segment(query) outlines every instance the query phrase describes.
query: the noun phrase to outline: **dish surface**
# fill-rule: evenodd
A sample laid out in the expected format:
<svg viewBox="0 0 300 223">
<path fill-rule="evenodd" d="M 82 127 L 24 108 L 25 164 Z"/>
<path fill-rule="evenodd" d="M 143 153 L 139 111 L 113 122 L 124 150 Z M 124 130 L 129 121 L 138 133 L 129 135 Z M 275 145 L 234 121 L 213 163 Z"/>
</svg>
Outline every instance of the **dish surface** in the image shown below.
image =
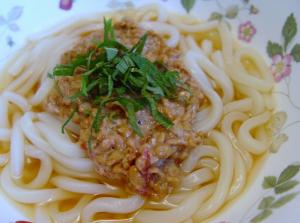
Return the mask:
<svg viewBox="0 0 300 223">
<path fill-rule="evenodd" d="M 299 111 L 300 98 L 297 94 L 297 86 L 300 82 L 300 78 L 296 71 L 299 70 L 299 44 L 299 32 L 294 35 L 296 28 L 300 29 L 299 22 L 300 9 L 295 1 L 289 1 L 283 4 L 278 3 L 271 6 L 271 2 L 265 1 L 261 3 L 251 2 L 223 1 L 222 5 L 216 1 L 198 1 L 194 6 L 192 1 L 171 1 L 119 1 L 101 1 L 101 3 L 94 1 L 82 2 L 78 0 L 73 2 L 64 1 L 60 4 L 48 1 L 39 5 L 34 5 L 28 1 L 24 1 L 22 5 L 12 2 L 1 7 L 0 27 L 1 31 L 0 41 L 2 52 L 0 56 L 1 64 L 5 63 L 5 58 L 12 53 L 17 46 L 29 35 L 61 21 L 72 15 L 77 15 L 83 12 L 105 11 L 118 8 L 155 2 L 162 4 L 168 9 L 183 13 L 190 8 L 190 13 L 201 18 L 224 19 L 232 25 L 233 29 L 239 39 L 254 45 L 257 49 L 267 57 L 274 75 L 274 79 L 278 84 L 278 108 L 288 114 L 288 119 L 285 125 L 280 127 L 279 132 L 288 136 L 289 140 L 283 144 L 278 152 L 270 156 L 249 190 L 231 207 L 220 215 L 214 222 L 247 222 L 260 214 L 260 219 L 266 218 L 266 222 L 281 222 L 288 216 L 289 222 L 297 222 L 299 215 L 295 212 L 300 200 L 296 195 L 293 200 L 287 203 L 293 196 L 286 197 L 274 206 L 269 204 L 291 193 L 299 191 L 298 185 L 280 194 L 274 194 L 272 189 L 266 190 L 261 187 L 264 176 L 274 175 L 278 176 L 284 168 L 293 163 L 298 161 L 299 152 L 296 146 L 299 141 L 298 137 L 300 115 Z M 0 217 L 3 222 L 8 222 L 27 219 L 5 200 L 0 202 L 4 215 Z M 280 46 L 283 41 L 282 35 L 288 35 L 281 32 L 286 20 L 289 31 L 289 35 L 293 37 L 285 52 L 281 52 Z M 291 13 L 294 13 L 296 24 L 287 19 Z M 269 43 L 267 41 L 278 42 L 279 45 Z M 260 202 L 264 199 L 263 205 L 258 209 Z M 280 7 L 280 15 L 275 13 Z M 274 12 L 275 16 L 271 16 L 269 12 Z M 293 179 L 300 179 L 298 174 Z M 32 11 L 38 12 L 33 15 Z M 274 197 L 274 201 L 269 196 Z"/>
</svg>

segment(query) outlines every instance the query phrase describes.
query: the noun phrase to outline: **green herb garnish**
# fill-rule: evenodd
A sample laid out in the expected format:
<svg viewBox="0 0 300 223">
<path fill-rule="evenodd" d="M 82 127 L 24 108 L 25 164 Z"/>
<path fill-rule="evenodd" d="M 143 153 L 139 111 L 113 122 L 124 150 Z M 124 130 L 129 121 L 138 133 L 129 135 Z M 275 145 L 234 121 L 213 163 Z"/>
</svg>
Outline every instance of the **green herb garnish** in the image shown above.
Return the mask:
<svg viewBox="0 0 300 223">
<path fill-rule="evenodd" d="M 80 91 L 71 96 L 72 102 L 75 103 L 77 99 L 90 102 L 93 106 L 97 108 L 97 112 L 93 116 L 93 121 L 91 127 L 91 135 L 88 143 L 91 148 L 92 132 L 98 133 L 102 120 L 108 116 L 105 112 L 105 106 L 109 103 L 117 103 L 125 112 L 128 118 L 128 121 L 134 131 L 140 136 L 142 136 L 142 132 L 138 124 L 136 116 L 136 112 L 148 106 L 155 121 L 167 128 L 171 128 L 174 124 L 158 110 L 157 103 L 162 97 L 173 98 L 181 82 L 177 71 L 170 71 L 159 62 L 154 63 L 145 58 L 142 54 L 147 38 L 147 33 L 141 37 L 139 41 L 130 49 L 116 40 L 112 19 L 104 19 L 104 37 L 102 41 L 98 43 L 96 48 L 84 55 L 79 55 L 73 60 L 69 64 L 57 65 L 49 76 L 53 78 L 61 76 L 73 76 L 75 72 L 76 68 L 80 67 L 83 71 L 81 75 L 81 84 Z M 62 131 L 78 110 L 74 110 L 63 126 Z"/>
</svg>

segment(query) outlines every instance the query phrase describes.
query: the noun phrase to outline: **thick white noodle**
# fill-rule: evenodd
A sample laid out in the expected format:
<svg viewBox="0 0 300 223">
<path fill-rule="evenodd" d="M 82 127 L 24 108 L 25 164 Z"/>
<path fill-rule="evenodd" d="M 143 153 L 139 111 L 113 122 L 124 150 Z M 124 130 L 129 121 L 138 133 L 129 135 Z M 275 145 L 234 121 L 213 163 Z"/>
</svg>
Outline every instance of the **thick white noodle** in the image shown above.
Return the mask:
<svg viewBox="0 0 300 223">
<path fill-rule="evenodd" d="M 184 161 L 181 167 L 181 168 L 184 172 L 189 173 L 194 170 L 195 167 L 199 159 L 200 159 L 203 157 L 208 157 L 219 158 L 219 150 L 215 147 L 207 145 L 200 145 L 191 151 L 188 157 Z"/>
<path fill-rule="evenodd" d="M 0 118 L 0 128 L 7 128 L 9 124 L 8 115 L 8 110 L 7 112 L 8 107 L 8 103 L 7 99 L 5 99 L 1 94 L 0 97 L 0 115 L 1 113 Z"/>
<path fill-rule="evenodd" d="M 142 210 L 136 215 L 135 219 L 139 222 L 144 223 L 163 222 L 167 222 L 178 223 L 185 220 L 189 218 L 195 213 L 205 200 L 211 196 L 216 188 L 215 184 L 211 184 L 207 186 L 206 186 L 194 191 L 191 195 L 187 196 L 182 203 L 180 203 L 178 207 L 168 210 L 163 211 L 147 210 Z"/>
<path fill-rule="evenodd" d="M 230 200 L 237 196 L 241 191 L 243 189 L 246 182 L 246 168 L 241 156 L 240 155 L 238 151 L 235 151 L 234 154 L 235 154 L 234 159 L 235 160 L 234 165 L 234 176 L 232 184 L 228 195 L 227 199 Z"/>
<path fill-rule="evenodd" d="M 245 86 L 240 84 L 241 85 L 236 85 L 236 88 L 243 94 L 251 98 L 252 100 L 252 106 L 251 113 L 255 115 L 258 114 L 262 113 L 265 109 L 265 106 L 264 99 L 261 93 L 257 90 L 253 88 Z"/>
<path fill-rule="evenodd" d="M 51 178 L 51 183 L 58 187 L 70 192 L 88 194 L 92 194 L 96 195 L 101 194 L 115 195 L 120 193 L 120 190 L 117 189 L 104 184 L 88 182 L 89 181 L 80 180 L 73 178 L 65 176 L 61 176 L 59 175 Z"/>
<path fill-rule="evenodd" d="M 223 99 L 224 103 L 227 103 L 233 100 L 234 94 L 232 82 L 225 72 L 212 63 L 204 54 L 195 41 L 191 36 L 188 36 L 186 40 L 188 45 L 189 46 L 191 51 L 194 52 L 194 59 L 197 64 L 199 64 L 202 69 L 207 73 L 209 77 L 211 77 L 218 86 L 222 89 L 223 95 Z"/>
<path fill-rule="evenodd" d="M 180 35 L 178 30 L 175 27 L 165 23 L 160 22 L 156 22 L 148 21 L 147 22 L 143 22 L 139 23 L 139 27 L 140 27 L 146 30 L 152 30 L 162 35 L 167 35 L 168 37 L 167 41 L 166 39 L 166 44 L 170 47 L 176 47 L 178 44 L 180 39 Z"/>
<path fill-rule="evenodd" d="M 40 86 L 36 92 L 30 99 L 30 103 L 33 105 L 37 105 L 41 103 L 46 97 L 50 91 L 53 87 L 54 85 L 54 81 L 48 78 L 44 80 L 43 80 Z"/>
<path fill-rule="evenodd" d="M 32 44 L 28 43 L 29 44 L 25 44 L 19 48 L 15 54 L 11 57 L 9 59 L 3 70 L 3 74 L 7 74 L 10 76 L 14 76 L 14 77 L 21 74 L 21 70 L 23 69 L 25 62 L 28 58 L 29 54 L 24 52 L 30 52 L 33 46 Z"/>
<path fill-rule="evenodd" d="M 62 200 L 74 197 L 74 194 L 70 193 L 58 188 L 50 189 L 25 189 L 25 188 L 14 183 L 10 176 L 9 170 L 10 166 L 10 164 L 6 165 L 2 171 L 1 176 L 1 186 L 5 193 L 10 197 L 16 201 L 23 203 L 29 204 L 33 204 L 49 202 L 53 201 Z"/>
<path fill-rule="evenodd" d="M 184 23 L 175 16 L 169 16 L 168 21 L 175 26 L 182 32 L 187 32 L 192 33 L 199 32 L 203 32 L 211 30 L 217 27 L 218 26 L 218 22 L 217 21 L 201 22 L 198 21 L 198 22 L 194 24 L 190 24 Z"/>
<path fill-rule="evenodd" d="M 173 193 L 167 196 L 162 200 L 158 201 L 148 201 L 145 205 L 145 209 L 151 209 L 162 210 L 166 210 L 178 207 L 178 205 L 186 199 L 192 192 L 193 191 L 182 190 L 184 191 L 176 190 L 176 193 Z"/>
<path fill-rule="evenodd" d="M 34 124 L 32 120 L 33 116 L 33 113 L 28 112 L 24 114 L 24 115 L 21 119 L 21 126 L 24 133 L 27 138 L 38 148 L 42 150 L 52 157 L 55 160 L 64 166 L 70 169 L 72 169 L 79 172 L 89 172 L 93 170 L 93 165 L 91 160 L 87 158 L 74 158 L 70 159 L 70 158 L 52 148 L 50 144 L 45 141 L 40 135 L 39 131 Z"/>
<path fill-rule="evenodd" d="M 19 87 L 27 80 L 29 79 L 27 78 L 30 78 L 33 73 L 32 65 L 29 65 L 23 73 L 11 82 L 10 82 L 6 88 L 6 90 L 10 91 L 14 91 Z"/>
<path fill-rule="evenodd" d="M 198 220 L 198 222 L 210 216 L 218 210 L 222 206 L 228 195 L 230 188 L 233 176 L 234 162 L 234 155 L 232 146 L 230 140 L 225 135 L 218 131 L 214 130 L 210 134 L 210 138 L 215 142 L 217 146 L 220 151 L 220 173 L 216 188 L 213 194 L 208 201 L 201 205 L 193 217 Z"/>
<path fill-rule="evenodd" d="M 204 40 L 201 45 L 202 50 L 206 57 L 210 57 L 211 53 L 212 53 L 213 47 L 212 42 L 208 40 Z"/>
<path fill-rule="evenodd" d="M 186 39 L 181 37 L 179 41 L 179 47 L 180 51 L 184 53 L 185 54 L 189 49 L 189 48 L 185 40 Z"/>
<path fill-rule="evenodd" d="M 52 160 L 50 158 L 46 153 L 41 150 L 37 149 L 30 145 L 26 145 L 25 148 L 25 153 L 27 157 L 29 157 L 40 160 L 40 167 L 38 173 L 33 180 L 26 184 L 26 187 L 34 189 L 43 187 L 44 186 L 48 183 L 49 180 L 53 170 Z"/>
<path fill-rule="evenodd" d="M 30 107 L 27 101 L 27 99 L 20 95 L 13 92 L 8 91 L 4 91 L 3 95 L 2 95 L 7 101 L 12 103 L 16 105 L 24 112 L 29 111 Z"/>
<path fill-rule="evenodd" d="M 21 178 L 23 174 L 24 167 L 25 163 L 25 154 L 24 149 L 25 143 L 25 139 L 24 135 L 20 126 L 19 120 L 18 120 L 14 123 L 11 135 L 10 144 L 10 171 L 12 178 L 17 179 Z"/>
<path fill-rule="evenodd" d="M 7 163 L 9 159 L 9 153 L 2 153 L 4 154 L 0 154 L 0 167 L 1 167 L 7 164 Z"/>
<path fill-rule="evenodd" d="M 11 137 L 11 129 L 4 128 L 0 128 L 0 141 L 9 141 Z"/>
<path fill-rule="evenodd" d="M 261 140 L 257 139 L 252 136 L 251 131 L 252 130 L 267 123 L 271 116 L 271 113 L 268 111 L 265 112 L 259 115 L 253 117 L 245 121 L 240 127 L 238 131 L 238 135 L 237 136 L 239 141 L 241 145 L 251 153 L 257 155 L 264 153 L 269 147 L 271 143 L 270 139 L 266 138 Z"/>
<path fill-rule="evenodd" d="M 82 222 L 85 223 L 90 223 L 93 216 L 97 213 L 103 212 L 110 213 L 122 213 L 124 214 L 133 212 L 140 208 L 144 203 L 144 201 L 140 196 L 136 195 L 128 198 L 112 198 L 108 197 L 98 198 L 92 201 L 86 206 L 83 208 L 82 213 Z"/>
<path fill-rule="evenodd" d="M 184 57 L 184 62 L 186 67 L 190 72 L 193 76 L 201 88 L 203 92 L 209 100 L 211 104 L 211 111 L 208 117 L 207 118 L 200 121 L 195 120 L 197 121 L 196 122 L 194 126 L 195 130 L 199 131 L 206 132 L 214 128 L 217 124 L 221 118 L 222 115 L 223 105 L 222 101 L 218 94 L 213 90 L 206 76 L 202 70 L 198 65 L 197 63 L 197 59 L 199 56 L 199 54 L 191 51 L 188 51 Z"/>
<path fill-rule="evenodd" d="M 270 110 L 275 110 L 277 106 L 277 105 L 274 95 L 271 93 L 266 93 L 268 94 L 263 94 L 263 96 L 266 108 Z"/>
<path fill-rule="evenodd" d="M 223 59 L 227 69 L 229 69 L 233 62 L 233 41 L 232 34 L 229 29 L 228 26 L 225 21 L 222 20 L 220 23 L 219 27 L 218 25 L 218 30 L 221 38 L 222 52 L 223 57 L 221 58 Z"/>
<path fill-rule="evenodd" d="M 264 81 L 270 84 L 273 84 L 273 78 L 270 70 L 267 64 L 261 54 L 257 52 L 257 51 L 254 47 L 244 46 L 243 47 L 239 47 L 236 51 L 236 57 L 240 62 L 243 57 L 247 57 L 247 56 L 253 60 L 254 64 L 258 67 L 259 71 L 259 75 L 263 78 Z"/>
<path fill-rule="evenodd" d="M 189 174 L 183 178 L 181 186 L 184 189 L 193 189 L 197 187 L 202 184 L 206 183 L 214 179 L 214 174 L 207 168 L 201 168 L 203 169 L 199 169 Z"/>
<path fill-rule="evenodd" d="M 217 176 L 218 176 L 219 172 L 219 167 L 220 165 L 218 161 L 212 158 L 208 157 L 205 157 L 201 159 L 197 162 L 196 168 L 206 168 L 211 169 L 209 170 Z"/>
<path fill-rule="evenodd" d="M 192 191 L 180 191 L 180 192 L 168 195 L 165 199 L 167 202 L 167 203 L 172 204 L 172 208 L 176 207 L 181 203 L 187 198 L 187 196 L 191 195 L 194 192 Z"/>
<path fill-rule="evenodd" d="M 250 98 L 244 98 L 246 99 L 236 100 L 234 101 L 229 103 L 224 106 L 224 114 L 226 114 L 233 111 L 248 112 L 252 109 L 253 105 L 252 99 Z"/>
<path fill-rule="evenodd" d="M 45 70 L 43 69 L 42 71 L 42 68 L 38 74 L 35 74 L 37 73 L 32 74 L 30 78 L 28 78 L 28 80 L 20 86 L 21 87 L 17 89 L 16 92 L 21 95 L 25 95 L 28 94 L 35 84 L 37 84 L 40 78 L 43 74 L 44 72 L 45 74 Z"/>
<path fill-rule="evenodd" d="M 35 210 L 35 223 L 52 223 L 52 221 L 48 213 L 48 209 L 47 209 L 46 205 L 36 205 Z"/>
<path fill-rule="evenodd" d="M 150 4 L 141 7 L 135 12 L 135 16 L 138 20 L 139 21 L 148 21 L 155 20 L 161 22 L 165 22 L 168 18 L 168 14 L 163 8 L 156 4 Z"/>
<path fill-rule="evenodd" d="M 38 119 L 49 126 L 50 127 L 56 129 L 61 129 L 62 126 L 64 122 L 64 120 L 63 120 L 58 117 L 53 115 L 46 112 L 36 113 Z M 79 125 L 75 124 L 74 122 L 70 122 L 65 128 L 78 135 L 80 130 Z M 69 135 L 65 133 L 64 136 L 69 138 Z"/>
<path fill-rule="evenodd" d="M 35 125 L 39 130 L 41 134 L 47 141 L 56 151 L 61 153 L 69 157 L 76 157 L 74 158 L 86 157 L 86 155 L 84 151 L 78 144 L 71 142 L 69 138 L 68 139 L 67 134 L 62 134 L 61 131 L 61 127 L 59 128 L 52 128 L 46 124 L 42 122 L 36 122 Z"/>
<path fill-rule="evenodd" d="M 220 69 L 225 70 L 225 66 L 223 57 L 221 51 L 217 50 L 218 51 L 214 51 L 211 55 L 211 59 L 214 64 L 220 68 Z"/>
<path fill-rule="evenodd" d="M 56 172 L 61 175 L 64 175 L 69 177 L 73 177 L 81 179 L 98 179 L 99 177 L 96 172 L 93 171 L 89 172 L 80 172 L 69 169 L 65 167 L 61 164 L 53 160 L 53 167 L 55 171 Z"/>
<path fill-rule="evenodd" d="M 183 223 L 194 223 L 192 219 L 188 219 L 182 222 Z"/>
<path fill-rule="evenodd" d="M 248 72 L 243 66 L 240 60 L 241 58 L 234 57 L 234 63 L 232 64 L 231 69 L 227 69 L 227 72 L 234 81 L 240 84 L 242 84 L 254 89 L 258 90 L 258 91 L 266 93 L 271 91 L 273 86 L 273 83 L 267 79 L 267 75 L 265 79 L 257 77 L 253 75 L 248 73 Z"/>
<path fill-rule="evenodd" d="M 233 146 L 240 154 L 244 161 L 247 170 L 250 170 L 252 166 L 253 162 L 252 156 L 249 153 L 246 149 L 242 146 L 237 138 L 236 132 L 233 131 L 233 124 L 236 122 L 241 122 L 241 123 L 245 121 L 249 118 L 248 115 L 245 114 L 241 112 L 236 111 L 232 111 L 224 116 L 224 117 L 221 124 L 221 129 L 224 134 L 228 136 L 231 141 Z"/>
<path fill-rule="evenodd" d="M 92 196 L 90 195 L 84 195 L 86 196 L 82 196 L 75 206 L 69 210 L 65 211 L 60 211 L 59 208 L 59 202 L 53 202 L 49 204 L 49 206 L 48 210 L 49 214 L 55 222 L 60 223 L 72 223 L 79 222 L 80 220 L 80 216 L 82 208 L 87 205 L 87 204 L 92 198 Z"/>
</svg>

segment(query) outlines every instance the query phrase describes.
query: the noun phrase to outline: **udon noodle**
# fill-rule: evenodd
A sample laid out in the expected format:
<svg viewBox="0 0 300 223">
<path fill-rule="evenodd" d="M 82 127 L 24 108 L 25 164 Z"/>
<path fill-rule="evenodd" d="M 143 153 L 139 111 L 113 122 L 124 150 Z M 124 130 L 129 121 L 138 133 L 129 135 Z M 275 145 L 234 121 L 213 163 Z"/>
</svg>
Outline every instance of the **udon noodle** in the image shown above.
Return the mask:
<svg viewBox="0 0 300 223">
<path fill-rule="evenodd" d="M 0 109 L 0 148 L 1 187 L 8 196 L 18 202 L 34 206 L 35 210 L 34 223 L 56 222 L 60 223 L 75 222 L 124 222 L 163 223 L 168 222 L 200 222 L 216 214 L 226 203 L 239 195 L 244 189 L 250 172 L 255 164 L 255 158 L 266 153 L 272 142 L 266 126 L 274 110 L 272 99 L 272 78 L 264 59 L 252 48 L 242 44 L 234 38 L 225 22 L 213 21 L 204 22 L 188 16 L 182 16 L 169 14 L 158 6 L 153 5 L 135 9 L 130 9 L 113 13 L 91 15 L 67 22 L 62 26 L 32 37 L 7 64 L 1 72 Z M 79 132 L 78 126 L 73 123 L 67 126 L 68 134 L 62 134 L 60 130 L 63 120 L 42 110 L 40 105 L 46 98 L 55 83 L 46 76 L 59 61 L 62 54 L 70 49 L 79 39 L 82 33 L 103 28 L 102 21 L 104 15 L 118 21 L 125 17 L 130 18 L 145 30 L 152 30 L 163 36 L 168 46 L 180 49 L 183 55 L 182 62 L 193 77 L 203 92 L 207 101 L 198 114 L 194 124 L 195 129 L 207 134 L 203 143 L 195 148 L 181 166 L 185 175 L 180 187 L 161 201 L 146 200 L 141 196 L 127 194 L 120 188 L 99 181 L 93 167 L 92 162 L 81 148 L 72 139 L 72 135 Z M 68 208 L 61 208 L 69 200 Z"/>
</svg>

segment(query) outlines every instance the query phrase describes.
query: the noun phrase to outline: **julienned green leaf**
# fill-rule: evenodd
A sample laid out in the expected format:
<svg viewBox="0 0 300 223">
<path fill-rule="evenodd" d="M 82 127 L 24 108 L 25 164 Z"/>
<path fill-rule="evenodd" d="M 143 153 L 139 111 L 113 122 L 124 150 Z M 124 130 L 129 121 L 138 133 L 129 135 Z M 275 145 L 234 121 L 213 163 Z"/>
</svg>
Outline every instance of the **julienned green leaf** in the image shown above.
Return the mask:
<svg viewBox="0 0 300 223">
<path fill-rule="evenodd" d="M 291 180 L 284 183 L 280 184 L 279 185 L 275 187 L 275 192 L 276 194 L 280 194 L 290 190 L 292 189 L 299 184 L 299 182 L 295 180 Z"/>
<path fill-rule="evenodd" d="M 104 50 L 105 48 L 107 60 L 110 61 L 116 57 L 118 53 L 118 49 L 114 48 L 105 47 Z"/>
<path fill-rule="evenodd" d="M 282 30 L 282 34 L 284 38 L 284 49 L 286 50 L 288 45 L 295 36 L 297 32 L 297 24 L 294 15 L 292 14 L 294 13 L 290 14 L 285 23 Z"/>
<path fill-rule="evenodd" d="M 265 209 L 269 208 L 272 204 L 275 199 L 276 198 L 272 196 L 268 196 L 268 197 L 263 198 L 258 207 L 258 209 L 262 210 Z"/>
<path fill-rule="evenodd" d="M 276 186 L 276 182 L 277 180 L 275 176 L 266 176 L 268 177 L 264 177 L 263 185 L 262 185 L 264 189 L 267 189 L 272 188 Z"/>
<path fill-rule="evenodd" d="M 173 123 L 161 113 L 158 111 L 155 100 L 151 97 L 147 96 L 145 96 L 149 104 L 150 110 L 152 115 L 155 120 L 156 121 L 166 128 L 170 129 L 173 125 Z"/>
<path fill-rule="evenodd" d="M 73 66 L 69 65 L 58 65 L 54 68 L 53 72 L 53 76 L 72 76 L 74 72 L 74 70 Z"/>
<path fill-rule="evenodd" d="M 64 132 L 65 128 L 68 124 L 73 118 L 77 111 L 77 107 L 76 109 L 75 107 L 70 115 L 63 124 L 62 127 L 61 131 L 64 135 Z"/>
<path fill-rule="evenodd" d="M 293 57 L 293 58 L 296 62 L 300 62 L 300 45 L 299 43 L 295 45 L 292 49 L 291 54 Z"/>
<path fill-rule="evenodd" d="M 84 96 L 88 96 L 88 89 L 87 91 L 88 84 L 88 80 L 89 76 L 87 75 L 82 75 L 81 78 L 81 91 Z"/>
<path fill-rule="evenodd" d="M 76 68 L 80 66 L 86 65 L 87 61 L 87 58 L 88 57 L 79 55 L 80 56 L 78 56 L 68 64 L 63 64 L 55 66 L 54 70 L 53 71 L 53 76 L 71 76 L 73 75 Z"/>
<path fill-rule="evenodd" d="M 92 123 L 92 130 L 94 130 L 94 132 L 97 132 L 95 133 L 99 132 L 101 123 L 105 116 L 103 113 L 103 105 L 100 105 L 97 110 L 96 114 Z"/>
<path fill-rule="evenodd" d="M 299 193 L 300 192 L 294 192 L 296 193 L 291 193 L 283 196 L 278 199 L 274 202 L 273 203 L 270 207 L 271 208 L 279 208 L 283 206 L 287 203 L 294 199 Z"/>
<path fill-rule="evenodd" d="M 110 41 L 115 39 L 114 29 L 113 26 L 112 19 L 108 19 L 108 21 L 104 16 L 104 41 L 103 41 L 105 46 L 109 46 L 110 45 Z"/>
<path fill-rule="evenodd" d="M 289 180 L 295 176 L 300 170 L 300 165 L 290 165 L 282 171 L 278 179 L 277 185 L 281 184 Z"/>
<path fill-rule="evenodd" d="M 184 7 L 187 12 L 188 12 L 192 9 L 195 4 L 196 0 L 181 0 L 181 3 L 183 7 Z"/>
<path fill-rule="evenodd" d="M 280 54 L 278 55 L 282 55 L 283 51 L 282 46 L 279 44 L 274 42 L 268 41 L 267 50 L 267 52 L 270 58 L 272 58 L 274 56 Z"/>
<path fill-rule="evenodd" d="M 123 56 L 123 57 L 117 65 L 116 68 L 118 70 L 123 74 L 126 73 L 126 72 L 129 68 L 134 66 L 134 64 L 130 57 L 127 55 Z"/>
<path fill-rule="evenodd" d="M 143 136 L 142 132 L 138 125 L 135 113 L 137 108 L 136 109 L 135 102 L 133 100 L 126 98 L 122 98 L 118 99 L 118 101 L 123 107 L 126 111 L 128 118 L 129 123 L 133 129 L 139 136 Z"/>
<path fill-rule="evenodd" d="M 250 222 L 253 223 L 257 223 L 261 222 L 269 217 L 272 213 L 273 212 L 269 209 L 265 209 L 267 210 L 264 210 L 258 214 L 258 215 L 253 218 L 252 218 Z"/>
<path fill-rule="evenodd" d="M 89 112 L 88 116 L 95 116 L 91 126 L 91 135 L 95 132 L 99 131 L 102 120 L 108 116 L 105 109 L 106 103 L 119 103 L 123 108 L 127 115 L 129 123 L 133 129 L 138 135 L 142 136 L 142 132 L 139 128 L 135 115 L 136 111 L 149 107 L 153 117 L 158 123 L 167 128 L 169 128 L 174 124 L 158 110 L 157 103 L 163 97 L 171 98 L 176 95 L 176 91 L 182 84 L 179 80 L 179 73 L 176 71 L 170 71 L 162 64 L 156 62 L 152 62 L 143 56 L 142 54 L 147 38 L 147 33 L 141 37 L 139 41 L 134 46 L 129 49 L 117 41 L 115 37 L 113 24 L 111 19 L 104 18 L 104 40 L 95 44 L 96 48 L 83 55 L 79 55 L 68 64 L 60 65 L 56 66 L 53 72 L 53 77 L 58 76 L 71 76 L 75 75 L 80 75 L 81 81 L 81 86 L 80 91 L 71 96 L 74 104 L 79 103 L 78 98 L 82 99 L 91 103 L 93 108 L 97 108 L 96 114 Z M 89 138 L 88 146 L 92 145 L 92 137 Z M 73 112 L 69 118 L 71 120 L 74 114 Z M 81 70 L 76 71 L 77 66 Z"/>
<path fill-rule="evenodd" d="M 144 48 L 144 46 L 148 36 L 147 32 L 146 34 L 144 34 L 138 42 L 134 45 L 130 51 L 130 52 L 134 53 L 141 54 Z"/>
</svg>

